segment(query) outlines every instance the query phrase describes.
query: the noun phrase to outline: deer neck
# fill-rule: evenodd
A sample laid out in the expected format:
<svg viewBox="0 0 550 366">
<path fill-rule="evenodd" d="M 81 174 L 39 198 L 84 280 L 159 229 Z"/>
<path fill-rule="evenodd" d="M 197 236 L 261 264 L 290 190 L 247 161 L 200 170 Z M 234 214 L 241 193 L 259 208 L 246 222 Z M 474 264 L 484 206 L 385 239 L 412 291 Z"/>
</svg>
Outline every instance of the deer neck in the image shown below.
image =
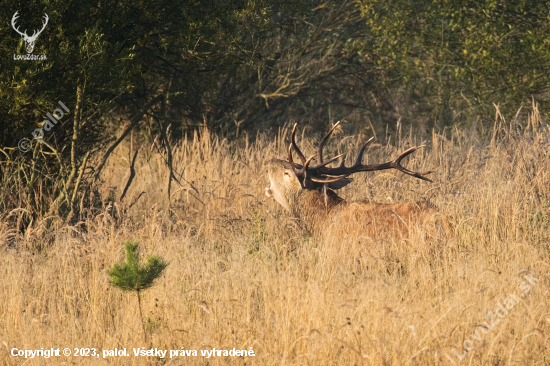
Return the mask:
<svg viewBox="0 0 550 366">
<path fill-rule="evenodd" d="M 330 218 L 330 213 L 332 212 L 344 203 L 344 199 L 340 197 L 333 191 L 329 189 L 319 189 L 317 190 L 303 190 L 295 196 L 291 206 L 293 215 L 300 220 L 310 234 L 318 233 L 324 226 Z"/>
</svg>

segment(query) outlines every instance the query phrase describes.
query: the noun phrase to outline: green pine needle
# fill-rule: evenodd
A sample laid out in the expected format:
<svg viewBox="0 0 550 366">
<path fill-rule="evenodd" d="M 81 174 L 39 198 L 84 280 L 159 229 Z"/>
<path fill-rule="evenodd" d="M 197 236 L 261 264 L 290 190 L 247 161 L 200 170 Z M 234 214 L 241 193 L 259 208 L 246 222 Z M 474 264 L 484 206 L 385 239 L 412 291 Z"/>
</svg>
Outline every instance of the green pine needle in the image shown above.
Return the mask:
<svg viewBox="0 0 550 366">
<path fill-rule="evenodd" d="M 161 256 L 148 256 L 146 264 L 139 264 L 139 242 L 125 242 L 126 254 L 126 262 L 116 263 L 107 273 L 111 278 L 111 284 L 125 291 L 140 291 L 151 287 L 156 279 L 160 276 L 168 264 Z"/>
</svg>

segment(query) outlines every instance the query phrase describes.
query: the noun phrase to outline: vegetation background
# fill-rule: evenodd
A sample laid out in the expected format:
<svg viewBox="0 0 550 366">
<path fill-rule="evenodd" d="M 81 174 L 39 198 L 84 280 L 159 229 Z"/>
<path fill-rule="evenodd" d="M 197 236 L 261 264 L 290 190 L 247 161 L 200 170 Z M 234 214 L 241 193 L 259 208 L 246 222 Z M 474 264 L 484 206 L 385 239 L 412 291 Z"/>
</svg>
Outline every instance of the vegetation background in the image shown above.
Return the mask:
<svg viewBox="0 0 550 366">
<path fill-rule="evenodd" d="M 155 347 L 179 349 L 255 347 L 257 359 L 185 359 L 173 362 L 196 364 L 426 364 L 459 363 L 451 350 L 461 353 L 461 345 L 530 271 L 541 280 L 531 293 L 466 355 L 472 364 L 548 364 L 548 309 L 549 167 L 550 4 L 537 1 L 172 1 L 30 1 L 0 2 L 3 18 L 0 24 L 0 213 L 1 293 L 0 354 L 6 364 L 21 363 L 9 355 L 10 348 L 87 347 L 105 348 L 141 346 L 140 321 L 128 296 L 109 289 L 106 270 L 122 258 L 122 242 L 135 239 L 170 262 L 165 275 L 144 299 L 145 326 Z M 309 151 L 321 133 L 339 119 L 347 122 L 327 150 L 349 152 L 368 136 L 377 136 L 368 158 L 378 162 L 413 144 L 427 144 L 427 149 L 407 164 L 437 169 L 433 186 L 388 172 L 365 176 L 343 191 L 345 197 L 381 202 L 430 199 L 456 224 L 453 238 L 427 238 L 421 227 L 414 238 L 370 243 L 367 236 L 347 242 L 311 238 L 273 202 L 264 200 L 265 160 L 286 154 L 288 126 L 298 121 L 303 128 L 302 140 Z M 20 29 L 39 29 L 45 12 L 50 21 L 38 39 L 33 53 L 47 55 L 47 61 L 18 61 L 12 55 L 26 53 L 22 39 L 11 27 L 11 17 L 18 10 Z M 16 148 L 62 100 L 71 112 L 26 154 Z M 113 359 L 111 363 L 161 363 L 165 360 Z M 57 360 L 33 360 L 39 365 Z M 89 362 L 74 357 L 67 362 Z"/>
<path fill-rule="evenodd" d="M 167 153 L 167 162 L 170 166 L 170 140 L 182 139 L 201 125 L 230 140 L 266 130 L 273 134 L 287 123 L 299 122 L 321 132 L 337 120 L 347 120 L 350 131 L 396 132 L 398 123 L 412 127 L 419 136 L 435 129 L 447 134 L 453 126 L 475 126 L 479 131 L 491 127 L 496 107 L 508 116 L 535 100 L 544 119 L 548 112 L 550 76 L 550 4 L 538 1 L 290 1 L 124 1 L 112 0 L 92 2 L 40 1 L 1 2 L 0 7 L 5 18 L 0 27 L 3 36 L 0 40 L 0 103 L 3 189 L 8 199 L 1 201 L 4 211 L 23 206 L 35 214 L 32 219 L 55 213 L 75 221 L 84 207 L 97 207 L 91 195 L 108 156 L 102 148 L 133 131 L 138 139 L 155 140 Z M 46 143 L 23 156 L 12 149 L 52 112 L 59 100 L 68 105 L 72 114 L 46 136 Z M 45 12 L 50 22 L 38 38 L 34 53 L 48 55 L 45 62 L 21 62 L 10 55 L 25 52 L 23 40 L 11 27 L 10 16 L 18 11 L 20 29 L 40 29 Z M 22 172 L 16 183 L 6 177 L 6 162 L 16 163 Z M 30 193 L 38 186 L 54 202 L 40 201 Z M 77 184 L 80 167 L 85 171 Z M 39 165 L 41 174 L 31 174 Z"/>
</svg>

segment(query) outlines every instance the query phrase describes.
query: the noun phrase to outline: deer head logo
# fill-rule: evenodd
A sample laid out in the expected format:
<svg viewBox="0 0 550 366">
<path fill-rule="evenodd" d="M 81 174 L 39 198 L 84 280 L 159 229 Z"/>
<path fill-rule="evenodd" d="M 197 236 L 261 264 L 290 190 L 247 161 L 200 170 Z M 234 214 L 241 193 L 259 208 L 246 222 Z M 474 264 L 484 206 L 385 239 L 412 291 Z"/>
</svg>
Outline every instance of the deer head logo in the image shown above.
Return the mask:
<svg viewBox="0 0 550 366">
<path fill-rule="evenodd" d="M 32 36 L 28 36 L 26 32 L 27 30 L 23 32 L 19 31 L 19 30 L 15 23 L 18 16 L 18 10 L 12 17 L 11 23 L 12 27 L 17 33 L 21 35 L 26 45 L 26 50 L 30 55 L 33 51 L 37 38 L 40 34 L 45 28 L 48 23 L 49 19 L 46 13 L 43 18 L 45 20 L 43 24 L 42 29 L 38 30 L 34 30 Z"/>
</svg>

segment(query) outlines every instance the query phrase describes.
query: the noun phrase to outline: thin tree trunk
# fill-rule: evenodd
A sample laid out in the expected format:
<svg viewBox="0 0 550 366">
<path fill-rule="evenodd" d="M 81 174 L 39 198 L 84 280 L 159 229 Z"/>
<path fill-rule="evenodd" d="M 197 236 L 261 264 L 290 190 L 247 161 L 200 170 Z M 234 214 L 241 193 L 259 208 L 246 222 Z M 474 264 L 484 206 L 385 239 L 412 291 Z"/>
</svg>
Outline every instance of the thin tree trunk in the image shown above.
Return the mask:
<svg viewBox="0 0 550 366">
<path fill-rule="evenodd" d="M 142 324 L 143 332 L 145 341 L 147 344 L 147 336 L 142 311 L 141 301 L 140 290 L 137 290 L 138 303 L 139 307 L 139 311 Z"/>
</svg>

